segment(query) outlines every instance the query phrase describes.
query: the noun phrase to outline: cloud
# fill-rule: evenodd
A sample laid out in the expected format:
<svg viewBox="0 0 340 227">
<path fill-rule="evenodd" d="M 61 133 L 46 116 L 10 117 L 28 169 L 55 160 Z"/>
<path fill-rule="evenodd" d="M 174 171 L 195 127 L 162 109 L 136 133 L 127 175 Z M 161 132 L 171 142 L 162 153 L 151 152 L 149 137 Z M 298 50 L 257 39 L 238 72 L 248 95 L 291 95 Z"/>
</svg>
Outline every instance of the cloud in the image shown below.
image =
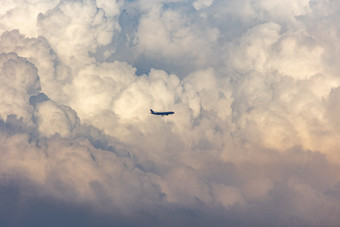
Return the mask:
<svg viewBox="0 0 340 227">
<path fill-rule="evenodd" d="M 339 10 L 338 3 L 325 1 L 220 1 L 115 1 L 54 1 L 50 2 L 25 0 L 7 4 L 0 11 L 0 158 L 0 222 L 2 226 L 70 225 L 93 226 L 129 225 L 170 226 L 179 225 L 212 226 L 252 226 L 281 225 L 306 226 L 339 226 L 338 211 L 340 207 L 339 173 L 339 98 L 338 55 L 339 36 L 337 31 Z M 149 108 L 159 111 L 173 110 L 175 114 L 168 117 L 150 116 Z"/>
<path fill-rule="evenodd" d="M 44 13 L 39 14 L 37 21 L 38 24 L 39 34 L 47 38 L 62 61 L 73 64 L 77 64 L 78 61 L 82 61 L 82 64 L 89 60 L 87 58 L 89 52 L 95 52 L 97 47 L 107 45 L 109 44 L 116 29 L 120 29 L 114 17 L 119 9 L 113 10 L 106 8 L 108 15 L 105 15 L 106 11 L 101 8 L 98 8 L 95 1 L 86 1 L 82 2 L 78 1 L 61 1 L 57 6 Z M 99 2 L 99 5 L 106 5 L 106 2 Z M 114 6 L 119 6 L 119 4 L 112 6 L 115 8 Z M 53 30 L 49 29 L 54 26 Z"/>
<path fill-rule="evenodd" d="M 21 31 L 24 34 L 29 37 L 36 37 L 38 34 L 38 29 L 36 25 L 37 23 L 37 17 L 40 13 L 44 13 L 50 9 L 55 7 L 59 2 L 59 0 L 45 1 L 26 0 L 20 1 L 14 1 L 6 0 L 3 2 L 3 6 L 0 12 L 1 16 L 1 25 L 0 27 L 1 33 L 17 29 Z"/>
<path fill-rule="evenodd" d="M 213 0 L 198 0 L 194 2 L 193 5 L 196 10 L 199 10 L 203 8 L 211 6 L 213 2 Z"/>
<path fill-rule="evenodd" d="M 62 136 L 66 137 L 71 135 L 73 130 L 79 123 L 79 119 L 75 112 L 70 107 L 66 106 L 60 106 L 51 100 L 47 100 L 47 101 L 39 103 L 36 106 L 34 116 L 40 133 L 45 136 L 51 136 L 57 133 Z"/>
<path fill-rule="evenodd" d="M 8 115 L 15 115 L 20 118 L 23 118 L 24 121 L 28 123 L 31 121 L 32 107 L 28 103 L 30 95 L 35 95 L 40 92 L 40 87 L 39 78 L 37 74 L 37 69 L 30 62 L 14 53 L 2 53 L 0 56 L 0 75 L 2 80 L 1 89 L 1 96 L 3 97 L 1 103 L 1 114 L 2 118 L 6 119 Z"/>
</svg>

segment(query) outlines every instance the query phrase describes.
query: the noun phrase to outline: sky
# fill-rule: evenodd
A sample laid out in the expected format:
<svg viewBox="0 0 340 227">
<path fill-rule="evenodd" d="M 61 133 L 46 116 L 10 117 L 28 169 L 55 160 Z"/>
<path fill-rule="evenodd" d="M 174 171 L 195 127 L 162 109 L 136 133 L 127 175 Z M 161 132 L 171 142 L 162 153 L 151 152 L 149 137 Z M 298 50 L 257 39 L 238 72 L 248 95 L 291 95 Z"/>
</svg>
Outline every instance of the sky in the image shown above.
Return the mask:
<svg viewBox="0 0 340 227">
<path fill-rule="evenodd" d="M 340 226 L 340 197 L 340 29 L 340 1 L 333 0 L 73 0 L 1 0 L 0 12 L 0 226 Z M 157 111 L 175 111 L 174 115 L 163 117 L 149 114 L 151 108 Z"/>
</svg>

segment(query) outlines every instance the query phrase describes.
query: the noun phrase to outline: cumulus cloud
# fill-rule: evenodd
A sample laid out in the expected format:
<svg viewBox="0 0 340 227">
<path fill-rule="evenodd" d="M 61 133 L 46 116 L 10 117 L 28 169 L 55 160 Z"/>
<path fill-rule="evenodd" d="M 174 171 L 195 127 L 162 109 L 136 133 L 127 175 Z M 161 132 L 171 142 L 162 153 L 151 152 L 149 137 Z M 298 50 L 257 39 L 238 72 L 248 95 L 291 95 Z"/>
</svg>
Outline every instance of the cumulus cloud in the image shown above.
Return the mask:
<svg viewBox="0 0 340 227">
<path fill-rule="evenodd" d="M 1 94 L 2 98 L 1 103 L 1 112 L 2 118 L 6 119 L 10 115 L 15 115 L 19 118 L 23 118 L 23 120 L 28 124 L 31 120 L 31 115 L 33 110 L 29 103 L 29 99 L 31 95 L 35 95 L 39 93 L 40 89 L 40 85 L 36 67 L 25 59 L 21 57 L 14 53 L 2 53 L 0 56 L 0 62 L 1 68 L 0 74 L 2 82 L 1 85 Z"/>
<path fill-rule="evenodd" d="M 185 226 L 255 226 L 280 225 L 303 226 L 339 226 L 340 193 L 339 116 L 340 87 L 338 59 L 339 40 L 338 27 L 339 3 L 332 1 L 262 1 L 183 0 L 141 1 L 67 0 L 55 1 L 24 0 L 14 2 L 6 1 L 0 12 L 0 200 L 0 225 L 53 226 L 65 225 L 96 226 L 126 225 L 131 226 Z M 149 112 L 151 108 L 157 110 L 173 110 L 176 114 L 166 117 L 152 116 Z"/>
</svg>

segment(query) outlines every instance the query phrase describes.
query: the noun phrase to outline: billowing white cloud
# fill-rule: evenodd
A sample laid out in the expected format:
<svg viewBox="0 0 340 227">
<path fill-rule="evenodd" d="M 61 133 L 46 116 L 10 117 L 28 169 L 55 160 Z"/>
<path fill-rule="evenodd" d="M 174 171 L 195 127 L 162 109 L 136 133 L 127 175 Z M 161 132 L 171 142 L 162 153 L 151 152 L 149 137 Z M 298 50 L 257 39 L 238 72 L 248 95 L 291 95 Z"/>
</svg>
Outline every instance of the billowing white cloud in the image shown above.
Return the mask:
<svg viewBox="0 0 340 227">
<path fill-rule="evenodd" d="M 20 30 L 21 33 L 29 37 L 36 37 L 38 34 L 37 21 L 37 17 L 40 13 L 44 13 L 50 9 L 55 7 L 61 0 L 42 1 L 32 0 L 24 0 L 18 1 L 4 0 L 2 2 L 2 6 L 0 10 L 1 25 L 0 28 L 1 33 L 6 31 L 10 31 L 16 29 Z"/>
<path fill-rule="evenodd" d="M 1 114 L 2 118 L 6 120 L 8 115 L 15 115 L 19 118 L 22 118 L 25 123 L 30 123 L 33 110 L 32 106 L 29 105 L 29 100 L 30 96 L 38 94 L 40 90 L 40 85 L 36 67 L 25 59 L 19 56 L 15 53 L 2 53 L 0 56 L 0 77 L 2 81 L 0 87 L 1 97 Z"/>
<path fill-rule="evenodd" d="M 121 225 L 172 226 L 192 225 L 197 226 L 265 226 L 269 225 L 316 226 L 336 226 L 340 224 L 337 212 L 340 208 L 340 157 L 339 104 L 340 98 L 339 61 L 339 40 L 338 27 L 339 3 L 327 1 L 258 1 L 186 0 L 142 1 L 66 0 L 57 1 L 19 0 L 14 2 L 7 1 L 0 10 L 0 201 L 0 226 L 46 226 L 49 222 L 56 225 L 103 226 Z M 165 117 L 150 115 L 151 108 L 158 111 L 171 110 L 176 114 Z"/>
<path fill-rule="evenodd" d="M 119 4 L 114 4 L 113 9 L 106 9 L 98 8 L 96 1 L 61 1 L 57 6 L 38 16 L 37 21 L 39 31 L 39 35 L 46 37 L 61 60 L 76 67 L 79 64 L 84 65 L 88 60 L 88 56 L 89 52 L 95 52 L 97 47 L 108 45 L 112 39 L 115 31 L 119 29 L 116 16 L 119 11 Z M 106 5 L 105 2 L 100 1 L 98 5 Z M 53 30 L 49 29 L 54 26 Z"/>
<path fill-rule="evenodd" d="M 197 0 L 193 3 L 193 7 L 194 6 L 196 10 L 199 10 L 203 8 L 211 6 L 213 2 L 213 0 Z"/>
<path fill-rule="evenodd" d="M 76 114 L 70 107 L 66 106 L 61 106 L 50 100 L 46 100 L 48 101 L 41 102 L 36 105 L 34 116 L 40 133 L 44 136 L 51 136 L 57 133 L 63 137 L 67 137 L 71 136 L 74 128 L 79 124 L 79 120 Z"/>
</svg>

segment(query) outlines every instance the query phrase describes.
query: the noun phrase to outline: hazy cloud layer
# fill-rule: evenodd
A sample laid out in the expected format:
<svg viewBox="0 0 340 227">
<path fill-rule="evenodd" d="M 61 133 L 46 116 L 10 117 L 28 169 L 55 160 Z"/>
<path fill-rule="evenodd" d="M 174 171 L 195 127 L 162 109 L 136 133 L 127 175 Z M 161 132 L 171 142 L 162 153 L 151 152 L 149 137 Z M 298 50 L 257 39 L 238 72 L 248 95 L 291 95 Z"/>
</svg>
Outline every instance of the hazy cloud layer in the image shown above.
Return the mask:
<svg viewBox="0 0 340 227">
<path fill-rule="evenodd" d="M 339 226 L 340 194 L 340 127 L 339 26 L 340 4 L 336 1 L 268 1 L 176 0 L 148 1 L 63 0 L 59 1 L 20 0 L 3 2 L 0 14 L 0 226 L 7 226 L 227 226 Z M 175 114 L 165 118 L 148 114 L 150 108 L 157 110 L 174 110 Z"/>
</svg>

